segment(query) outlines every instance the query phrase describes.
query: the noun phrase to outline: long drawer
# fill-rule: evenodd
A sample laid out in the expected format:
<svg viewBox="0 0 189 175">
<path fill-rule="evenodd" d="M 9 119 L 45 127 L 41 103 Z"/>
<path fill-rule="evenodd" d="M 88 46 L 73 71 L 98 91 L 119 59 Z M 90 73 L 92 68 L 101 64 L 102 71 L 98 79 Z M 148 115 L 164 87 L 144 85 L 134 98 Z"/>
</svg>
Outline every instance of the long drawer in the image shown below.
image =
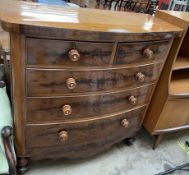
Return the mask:
<svg viewBox="0 0 189 175">
<path fill-rule="evenodd" d="M 68 94 L 89 92 L 93 92 L 111 90 L 117 90 L 118 88 L 122 88 L 137 87 L 149 83 L 154 82 L 159 76 L 162 64 L 160 63 L 156 64 L 142 65 L 137 67 L 123 68 L 100 69 L 90 70 L 82 70 L 48 69 L 27 69 L 27 96 L 51 96 L 55 95 L 55 96 Z"/>
<path fill-rule="evenodd" d="M 105 142 L 109 139 L 116 140 L 121 138 L 125 138 L 130 135 L 137 131 L 140 127 L 141 122 L 145 110 L 145 106 L 132 110 L 128 112 L 117 115 L 110 115 L 102 119 L 81 121 L 79 122 L 67 122 L 54 124 L 28 125 L 25 126 L 26 138 L 27 138 L 26 143 L 27 148 L 40 147 L 46 147 L 61 146 L 64 153 L 71 148 L 74 150 L 74 147 L 94 143 L 100 146 L 101 142 Z"/>
<path fill-rule="evenodd" d="M 95 95 L 85 95 L 64 97 L 48 98 L 27 98 L 27 117 L 26 119 L 27 123 L 40 123 L 60 121 L 66 121 L 75 119 L 88 118 L 93 118 L 97 116 L 101 116 L 105 114 L 109 114 L 114 113 L 133 108 L 137 106 L 143 105 L 148 103 L 153 89 L 154 85 L 147 85 L 142 87 L 130 90 L 125 90 L 103 94 Z"/>
<path fill-rule="evenodd" d="M 167 54 L 169 50 L 170 41 L 168 40 L 162 40 L 164 41 L 145 42 L 139 43 L 141 42 L 135 43 L 119 43 L 117 49 L 116 56 L 114 62 L 114 64 L 118 65 L 122 64 L 135 63 L 142 63 L 146 61 L 163 61 L 166 57 Z"/>
<path fill-rule="evenodd" d="M 78 66 L 106 66 L 110 64 L 114 43 L 85 42 L 71 41 L 56 40 L 44 39 L 39 39 L 29 38 L 26 40 L 27 58 L 27 64 L 30 65 L 42 65 L 69 66 L 73 67 Z"/>
</svg>

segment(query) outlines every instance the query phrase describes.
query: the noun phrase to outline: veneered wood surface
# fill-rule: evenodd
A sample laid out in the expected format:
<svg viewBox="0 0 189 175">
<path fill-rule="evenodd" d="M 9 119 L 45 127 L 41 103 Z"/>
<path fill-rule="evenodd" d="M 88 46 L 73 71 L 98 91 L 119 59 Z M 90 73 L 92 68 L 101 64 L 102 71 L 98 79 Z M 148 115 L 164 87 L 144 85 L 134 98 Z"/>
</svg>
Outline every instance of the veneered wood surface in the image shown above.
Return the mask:
<svg viewBox="0 0 189 175">
<path fill-rule="evenodd" d="M 90 121 L 71 123 L 62 123 L 42 125 L 26 125 L 26 134 L 29 138 L 26 143 L 28 150 L 30 149 L 44 147 L 59 147 L 61 146 L 61 152 L 60 152 L 63 157 L 67 157 L 70 153 L 73 157 L 81 157 L 87 156 L 87 150 L 92 146 L 95 150 L 95 147 L 100 149 L 101 145 L 112 145 L 112 140 L 114 144 L 116 140 L 120 140 L 126 138 L 130 136 L 140 128 L 139 124 L 145 108 L 143 107 L 125 113 L 113 116 L 107 116 L 106 118 L 94 121 Z M 59 132 L 64 130 L 68 132 L 68 140 L 64 142 L 61 141 L 59 137 Z M 122 119 L 126 118 L 129 122 L 129 128 L 124 128 L 121 123 Z M 85 146 L 86 154 L 82 155 L 79 150 L 84 144 Z M 40 158 L 47 157 L 52 157 L 53 155 L 48 154 L 49 156 L 45 155 Z M 58 155 L 56 153 L 57 149 L 54 149 L 54 155 Z M 73 154 L 74 151 L 75 156 Z"/>
<path fill-rule="evenodd" d="M 116 38 L 120 40 L 125 40 L 124 37 L 130 40 L 135 40 L 137 36 L 141 41 L 142 37 L 151 40 L 159 38 L 166 37 L 170 38 L 171 36 L 169 32 L 173 32 L 180 33 L 182 30 L 178 27 L 176 27 L 162 20 L 157 18 L 150 15 L 120 12 L 116 12 L 96 9 L 74 8 L 66 8 L 55 6 L 50 6 L 42 4 L 19 1 L 1 0 L 0 11 L 0 18 L 2 22 L 3 28 L 9 31 L 19 32 L 35 36 L 44 36 L 59 37 L 63 36 L 69 38 L 74 36 L 76 38 L 82 38 L 85 40 L 90 40 L 92 35 L 94 39 L 101 38 L 104 40 L 112 40 Z M 135 37 L 131 36 L 136 33 Z M 80 31 L 86 31 L 82 33 Z"/>
<path fill-rule="evenodd" d="M 189 125 L 189 99 L 187 98 L 183 98 L 179 99 L 170 99 L 165 105 L 165 107 L 161 114 L 161 116 L 156 126 L 155 130 L 160 130 L 167 129 L 167 130 L 172 128 L 183 127 L 183 128 L 188 125 Z"/>
<path fill-rule="evenodd" d="M 165 54 L 166 56 L 168 51 L 170 40 L 164 40 L 166 41 L 151 42 L 147 42 L 129 43 L 119 43 L 118 46 L 116 55 L 115 59 L 114 64 L 119 65 L 123 64 L 136 63 L 142 63 L 145 61 L 163 61 L 164 58 L 165 60 Z M 153 58 L 147 58 L 143 53 L 145 49 L 150 49 L 153 53 Z"/>
<path fill-rule="evenodd" d="M 27 64 L 30 65 L 45 65 L 68 66 L 72 67 L 79 66 L 106 66 L 110 64 L 114 43 L 91 42 L 67 41 L 59 40 L 40 39 L 28 38 L 26 42 L 27 56 Z M 75 49 L 79 52 L 80 56 L 79 60 L 74 62 L 70 60 L 68 54 L 71 49 Z"/>
<path fill-rule="evenodd" d="M 185 23 L 189 23 L 189 13 L 188 12 L 178 11 L 174 11 L 164 10 L 159 11 L 165 14 L 167 14 L 176 18 L 178 18 L 174 20 L 176 21 L 177 20 L 181 20 L 187 22 Z"/>
<path fill-rule="evenodd" d="M 1 25 L 0 27 L 0 44 L 1 44 L 3 49 L 8 50 L 10 50 L 10 40 L 9 33 L 2 30 Z"/>
<path fill-rule="evenodd" d="M 172 73 L 172 76 L 169 88 L 170 95 L 173 96 L 177 97 L 181 96 L 185 96 L 189 97 L 189 69 L 186 69 L 182 70 L 178 70 Z M 188 110 L 189 112 L 189 109 Z"/>
<path fill-rule="evenodd" d="M 25 73 L 24 75 L 25 69 L 25 56 L 24 49 L 25 43 L 24 36 L 12 33 L 11 36 L 11 58 L 15 58 L 11 60 L 11 74 L 12 82 L 11 80 L 12 92 L 12 102 L 13 106 L 14 126 L 14 132 L 16 148 L 17 155 L 22 156 L 26 155 L 25 154 L 26 147 L 25 146 L 25 134 L 24 130 L 25 124 L 25 90 L 26 92 L 25 85 Z"/>
<path fill-rule="evenodd" d="M 27 69 L 26 73 L 27 75 L 27 88 L 28 88 L 27 92 L 28 96 L 46 96 L 71 94 L 75 93 L 88 92 L 92 92 L 110 90 L 114 90 L 120 88 L 124 88 L 135 87 L 149 83 L 154 82 L 158 77 L 160 73 L 161 69 L 162 63 L 158 63 L 156 64 L 152 64 L 134 67 L 128 68 L 103 69 L 87 70 L 82 69 L 78 70 L 48 69 Z M 74 78 L 77 84 L 75 88 L 71 90 L 66 86 L 66 80 L 69 78 Z M 145 76 L 144 82 L 139 82 L 136 78 L 137 73 L 142 72 Z"/>
<path fill-rule="evenodd" d="M 112 50 L 113 50 L 114 43 L 89 42 L 68 41 L 40 39 L 28 38 L 26 43 L 27 55 L 27 64 L 30 65 L 41 65 L 39 66 L 49 65 L 52 67 L 53 65 L 58 66 L 67 66 L 71 67 L 80 66 L 104 66 L 111 65 L 111 61 L 111 57 L 114 57 Z M 145 61 L 163 61 L 164 57 L 168 51 L 169 43 L 171 41 L 164 40 L 166 41 L 150 42 L 126 43 L 119 43 L 116 50 L 116 54 L 115 58 L 112 58 L 114 60 L 114 64 L 118 65 L 122 64 L 137 63 L 141 63 Z M 69 51 L 74 48 L 80 53 L 80 59 L 74 62 L 70 60 L 68 55 Z M 142 53 L 147 48 L 152 50 L 154 54 L 153 58 L 148 58 Z"/>
<path fill-rule="evenodd" d="M 131 109 L 137 106 L 143 105 L 148 103 L 150 98 L 151 93 L 154 86 L 152 85 L 148 85 L 143 87 L 129 90 L 118 91 L 109 93 L 104 93 L 99 95 L 93 94 L 95 95 L 85 95 L 65 97 L 49 98 L 27 98 L 27 123 L 43 123 L 60 121 L 68 121 L 76 119 L 88 118 L 92 118 L 99 117 L 105 114 L 116 113 L 125 110 Z M 70 105 L 72 112 L 70 115 L 64 115 L 62 108 L 65 105 Z M 129 96 L 134 96 L 137 100 L 136 104 L 132 104 L 129 100 Z"/>
<path fill-rule="evenodd" d="M 178 55 L 178 56 L 174 64 L 173 69 L 174 70 L 188 69 L 189 67 L 189 56 L 187 57 L 188 56 L 184 56 Z"/>
<path fill-rule="evenodd" d="M 167 123 L 164 123 L 160 124 L 161 118 L 164 118 L 162 111 L 166 111 L 166 109 L 169 111 L 165 112 L 171 116 L 174 115 L 174 110 L 171 110 L 167 108 L 166 103 L 169 103 L 170 89 L 170 84 L 172 72 L 172 69 L 174 69 L 174 62 L 176 59 L 183 41 L 185 35 L 188 29 L 189 24 L 186 19 L 186 21 L 184 16 L 183 19 L 177 18 L 174 14 L 176 14 L 176 16 L 180 13 L 180 17 L 186 15 L 186 18 L 188 14 L 182 12 L 176 12 L 174 11 L 169 13 L 169 11 L 157 11 L 157 12 L 156 16 L 170 23 L 180 27 L 184 30 L 183 31 L 182 37 L 174 39 L 169 53 L 165 64 L 165 67 L 162 72 L 156 88 L 150 104 L 143 124 L 150 134 L 157 134 L 156 125 L 163 125 Z M 173 128 L 169 128 L 165 129 L 165 128 L 160 132 L 162 133 L 172 131 L 176 130 Z M 175 102 L 175 107 L 173 104 L 172 107 L 174 106 L 174 109 L 177 109 L 177 106 Z M 182 103 L 183 95 L 182 96 L 179 100 L 182 101 L 179 103 Z M 182 126 L 179 127 L 181 130 Z M 182 128 L 185 129 L 185 126 Z M 179 121 L 179 117 L 178 115 L 178 119 Z"/>
<path fill-rule="evenodd" d="M 152 16 L 141 14 L 137 14 L 77 8 L 77 9 L 57 7 L 18 1 L 0 0 L 0 18 L 3 29 L 11 32 L 11 38 L 12 92 L 16 147 L 17 155 L 23 159 L 28 156 L 32 159 L 55 158 L 61 157 L 70 158 L 77 158 L 91 156 L 109 147 L 125 138 L 133 136 L 140 127 L 148 104 L 146 104 L 141 108 L 137 106 L 130 111 L 125 110 L 120 112 L 110 113 L 107 108 L 107 114 L 103 113 L 94 118 L 93 115 L 87 118 L 82 118 L 75 120 L 60 121 L 56 120 L 34 124 L 34 122 L 27 123 L 26 103 L 28 99 L 36 99 L 51 100 L 65 96 L 68 98 L 75 98 L 79 95 L 84 97 L 102 94 L 118 94 L 121 100 L 120 94 L 124 95 L 124 92 L 117 92 L 150 84 L 158 79 L 166 54 L 163 56 L 162 61 L 142 62 L 138 64 L 116 66 L 117 67 L 103 66 L 110 62 L 104 64 L 101 68 L 95 68 L 91 69 L 87 64 L 95 64 L 99 65 L 105 62 L 97 58 L 101 54 L 92 50 L 96 48 L 101 52 L 105 50 L 110 52 L 107 60 L 113 63 L 117 45 L 121 42 L 133 42 L 167 40 L 171 41 L 176 36 L 180 36 L 182 30 L 181 29 Z M 51 60 L 45 60 L 41 58 L 44 53 L 40 53 L 40 58 L 35 59 L 35 57 L 29 58 L 32 51 L 28 54 L 28 48 L 25 42 L 27 38 L 41 39 L 41 41 L 35 45 L 39 48 L 43 38 L 46 42 L 54 40 L 58 41 L 63 40 L 67 42 L 78 42 L 80 47 L 84 42 L 89 44 L 82 47 L 94 55 L 95 62 L 82 62 L 77 68 L 68 63 L 69 68 L 58 67 L 58 69 L 51 64 L 57 59 L 48 55 Z M 76 88 L 71 90 L 66 87 L 66 82 L 67 78 L 75 78 L 76 82 Z M 68 139 L 66 143 L 60 142 L 60 132 L 65 130 L 68 134 Z M 146 77 L 144 82 L 139 82 L 135 78 L 135 74 L 140 72 L 144 73 Z M 122 124 L 122 119 L 127 119 L 130 123 L 129 128 L 124 128 Z M 45 44 L 42 52 L 53 49 Z M 102 42 L 102 49 L 95 44 L 90 44 L 95 42 Z M 33 61 L 38 61 L 42 59 L 42 63 L 34 65 Z M 50 45 L 53 47 L 62 47 L 55 43 Z M 86 64 L 84 68 L 79 68 L 82 64 Z M 48 102 L 43 103 L 49 107 Z M 32 65 L 28 64 L 27 58 Z M 57 101 L 58 106 L 61 101 Z M 95 98 L 97 101 L 102 99 Z"/>
</svg>

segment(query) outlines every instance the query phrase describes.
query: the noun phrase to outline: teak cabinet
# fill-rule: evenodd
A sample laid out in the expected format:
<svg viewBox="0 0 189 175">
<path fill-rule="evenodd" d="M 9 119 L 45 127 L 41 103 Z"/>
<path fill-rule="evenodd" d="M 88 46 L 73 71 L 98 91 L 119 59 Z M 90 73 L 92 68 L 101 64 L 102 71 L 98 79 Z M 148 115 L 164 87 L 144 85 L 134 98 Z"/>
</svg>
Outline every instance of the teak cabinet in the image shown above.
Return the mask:
<svg viewBox="0 0 189 175">
<path fill-rule="evenodd" d="M 184 30 L 182 37 L 175 39 L 165 64 L 165 68 L 162 73 L 158 83 L 154 94 L 148 109 L 144 122 L 144 126 L 148 131 L 151 135 L 155 135 L 156 139 L 152 148 L 156 148 L 162 138 L 163 134 L 183 129 L 189 129 L 189 46 L 189 13 L 185 12 L 165 11 L 158 11 L 156 16 L 167 21 L 168 22 L 180 27 Z"/>
<path fill-rule="evenodd" d="M 91 9 L 77 9 L 48 6 L 39 4 L 6 0 L 1 0 L 0 15 L 3 29 L 10 32 L 11 42 L 12 97 L 15 131 L 16 149 L 18 160 L 18 171 L 23 172 L 26 168 L 30 159 L 35 160 L 50 158 L 54 159 L 60 157 L 72 159 L 75 158 L 82 158 L 94 155 L 125 139 L 130 140 L 140 128 L 153 93 L 170 49 L 173 40 L 181 35 L 183 30 L 150 15 L 106 11 Z M 14 7 L 10 9 L 10 5 Z"/>
</svg>

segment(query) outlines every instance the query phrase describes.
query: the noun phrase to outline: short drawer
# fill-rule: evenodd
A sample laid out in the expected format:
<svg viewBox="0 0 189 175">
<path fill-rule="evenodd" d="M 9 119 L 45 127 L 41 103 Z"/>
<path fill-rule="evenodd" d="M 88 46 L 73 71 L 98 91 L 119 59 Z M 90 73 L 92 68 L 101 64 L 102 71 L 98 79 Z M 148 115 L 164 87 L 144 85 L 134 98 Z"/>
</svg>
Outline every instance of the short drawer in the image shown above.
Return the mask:
<svg viewBox="0 0 189 175">
<path fill-rule="evenodd" d="M 108 116 L 103 119 L 81 121 L 79 122 L 69 122 L 56 124 L 28 125 L 25 127 L 26 137 L 26 144 L 27 148 L 38 147 L 62 146 L 62 151 L 66 151 L 66 149 L 81 145 L 85 145 L 94 143 L 95 144 L 103 142 L 105 143 L 107 139 L 118 140 L 123 139 L 135 133 L 140 127 L 143 116 L 146 107 L 142 107 L 122 114 L 112 116 Z"/>
<path fill-rule="evenodd" d="M 162 66 L 159 62 L 159 64 L 153 64 L 135 67 L 130 68 L 108 69 L 104 69 L 86 70 L 75 70 L 49 69 L 27 69 L 27 83 L 28 93 L 27 91 L 28 96 L 46 96 L 70 94 L 76 93 L 91 92 L 111 90 L 114 90 L 118 88 L 125 88 L 141 86 L 141 85 L 155 81 L 159 76 L 160 71 Z"/>
<path fill-rule="evenodd" d="M 140 63 L 152 61 L 162 61 L 166 59 L 166 56 L 169 50 L 170 43 L 169 39 L 164 41 L 145 42 L 131 43 L 119 43 L 117 49 L 116 56 L 114 62 L 114 64 L 118 65 L 122 64 L 135 63 Z"/>
<path fill-rule="evenodd" d="M 113 47 L 114 43 L 108 43 L 88 42 L 68 41 L 44 39 L 39 39 L 29 38 L 26 40 L 27 58 L 27 64 L 30 65 L 36 65 L 65 66 L 103 66 L 108 65 L 110 64 Z"/>
<path fill-rule="evenodd" d="M 117 113 L 124 110 L 128 110 L 136 107 L 137 106 L 141 106 L 148 103 L 153 89 L 154 85 L 148 85 L 136 89 L 120 91 L 97 95 L 83 96 L 84 95 L 67 97 L 47 98 L 27 98 L 27 123 L 41 123 L 48 122 L 63 121 L 67 121 L 75 119 L 88 118 L 93 118 L 98 116 L 101 117 L 105 114 Z"/>
</svg>

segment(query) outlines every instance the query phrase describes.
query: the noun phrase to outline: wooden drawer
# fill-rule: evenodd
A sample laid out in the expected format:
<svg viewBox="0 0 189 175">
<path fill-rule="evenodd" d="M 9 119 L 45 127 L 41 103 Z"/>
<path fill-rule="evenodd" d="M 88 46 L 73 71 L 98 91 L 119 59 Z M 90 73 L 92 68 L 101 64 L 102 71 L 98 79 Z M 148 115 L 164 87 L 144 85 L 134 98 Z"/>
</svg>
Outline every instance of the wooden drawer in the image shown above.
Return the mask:
<svg viewBox="0 0 189 175">
<path fill-rule="evenodd" d="M 27 91 L 28 96 L 47 96 L 69 94 L 76 93 L 101 91 L 108 90 L 113 90 L 119 88 L 123 88 L 134 87 L 138 86 L 155 81 L 158 77 L 161 69 L 161 63 L 157 64 L 153 64 L 134 67 L 128 68 L 110 69 L 106 69 L 86 70 L 79 70 L 47 69 L 27 69 L 27 81 L 28 93 Z"/>
<path fill-rule="evenodd" d="M 100 117 L 105 114 L 115 113 L 133 108 L 137 106 L 143 105 L 148 103 L 154 86 L 153 85 L 150 85 L 130 90 L 126 90 L 117 92 L 113 92 L 104 94 L 96 95 L 89 95 L 91 96 L 86 95 L 65 97 L 49 98 L 27 98 L 27 123 L 42 123 L 46 122 L 65 121 L 76 119 L 85 118 L 91 117 L 92 118 L 99 116 Z"/>
<path fill-rule="evenodd" d="M 145 109 L 145 105 L 144 107 L 129 111 L 129 112 L 117 115 L 110 115 L 102 119 L 93 120 L 89 120 L 77 122 L 69 122 L 53 124 L 32 125 L 28 125 L 25 127 L 26 137 L 27 138 L 26 143 L 27 148 L 40 147 L 61 146 L 63 152 L 70 148 L 74 149 L 75 146 L 79 146 L 84 145 L 95 143 L 96 144 L 104 142 L 109 139 L 114 140 L 120 140 L 120 138 L 124 138 L 131 135 L 139 129 L 143 116 Z"/>
<path fill-rule="evenodd" d="M 48 65 L 53 66 L 51 65 L 61 66 L 59 65 L 66 66 L 103 66 L 108 65 L 110 64 L 113 47 L 114 43 L 108 43 L 88 42 L 66 41 L 58 40 L 40 39 L 28 38 L 26 42 L 27 54 L 27 64 L 30 65 Z M 73 49 L 76 51 L 72 52 L 74 51 L 68 52 Z M 77 60 L 78 58 L 78 53 L 79 55 L 79 60 Z"/>
<path fill-rule="evenodd" d="M 117 49 L 116 56 L 114 62 L 114 64 L 119 65 L 119 64 L 138 63 L 143 63 L 146 61 L 163 61 L 166 57 L 167 54 L 169 50 L 170 41 L 166 40 L 163 41 L 149 42 L 127 43 L 119 43 Z"/>
</svg>

